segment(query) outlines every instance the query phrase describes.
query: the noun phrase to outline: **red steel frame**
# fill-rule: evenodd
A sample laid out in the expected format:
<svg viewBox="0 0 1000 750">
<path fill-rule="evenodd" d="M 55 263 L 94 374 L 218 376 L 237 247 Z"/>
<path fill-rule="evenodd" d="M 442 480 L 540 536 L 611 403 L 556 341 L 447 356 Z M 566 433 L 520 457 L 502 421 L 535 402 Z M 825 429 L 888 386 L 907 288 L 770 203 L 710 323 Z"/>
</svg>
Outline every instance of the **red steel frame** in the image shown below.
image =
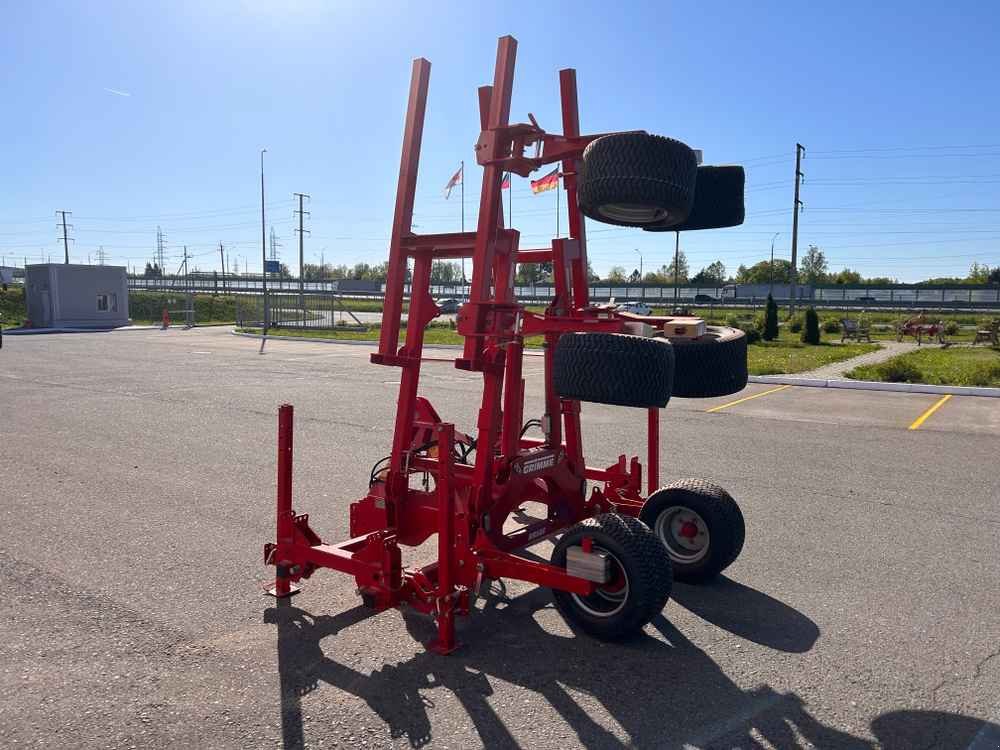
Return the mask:
<svg viewBox="0 0 1000 750">
<path fill-rule="evenodd" d="M 467 613 L 482 579 L 513 578 L 581 594 L 591 593 L 595 584 L 555 567 L 513 554 L 587 517 L 612 510 L 636 516 L 644 503 L 640 459 L 622 456 L 606 469 L 586 467 L 583 455 L 579 401 L 559 398 L 552 383 L 553 351 L 561 333 L 575 331 L 627 332 L 638 324 L 659 325 L 669 319 L 622 314 L 589 304 L 585 224 L 576 197 L 578 163 L 585 146 L 597 136 L 580 136 L 575 70 L 560 70 L 563 135 L 545 133 L 529 114 L 530 124 L 508 124 L 517 42 L 510 36 L 499 39 L 494 84 L 478 89 L 482 132 L 474 149 L 483 173 L 477 231 L 419 236 L 412 231 L 412 215 L 431 63 L 420 57 L 413 65 L 390 249 L 381 338 L 372 363 L 401 368 L 394 437 L 387 471 L 350 510 L 350 540 L 327 545 L 311 527 L 307 515 L 292 511 L 292 406 L 280 407 L 276 544 L 264 545 L 265 563 L 276 565 L 275 597 L 297 592 L 296 583 L 322 567 L 353 574 L 364 601 L 378 610 L 405 604 L 437 617 L 438 635 L 431 647 L 444 654 L 455 648 L 454 616 Z M 457 329 L 466 340 L 456 368 L 482 374 L 483 392 L 477 421 L 475 462 L 467 465 L 452 454 L 458 436 L 453 425 L 442 423 L 431 404 L 418 394 L 425 326 L 439 313 L 428 289 L 433 259 L 472 257 L 471 294 L 459 312 Z M 570 237 L 553 239 L 549 248 L 519 249 L 519 232 L 504 225 L 500 184 L 505 171 L 524 175 L 556 161 L 562 165 Z M 534 335 L 544 336 L 545 409 L 542 439 L 522 437 L 524 386 L 522 367 L 524 338 Z M 516 264 L 552 262 L 556 295 L 544 314 L 531 313 L 515 302 L 513 284 Z M 418 546 L 437 533 L 438 561 L 420 568 L 403 569 L 399 546 Z M 659 410 L 648 409 L 648 492 L 658 487 Z M 524 501 L 540 502 L 548 508 L 547 518 L 505 534 L 504 522 Z M 398 345 L 408 261 L 413 260 L 408 324 L 403 345 Z M 433 475 L 434 490 L 410 487 L 412 474 Z M 535 146 L 535 157 L 525 156 L 525 149 Z"/>
</svg>

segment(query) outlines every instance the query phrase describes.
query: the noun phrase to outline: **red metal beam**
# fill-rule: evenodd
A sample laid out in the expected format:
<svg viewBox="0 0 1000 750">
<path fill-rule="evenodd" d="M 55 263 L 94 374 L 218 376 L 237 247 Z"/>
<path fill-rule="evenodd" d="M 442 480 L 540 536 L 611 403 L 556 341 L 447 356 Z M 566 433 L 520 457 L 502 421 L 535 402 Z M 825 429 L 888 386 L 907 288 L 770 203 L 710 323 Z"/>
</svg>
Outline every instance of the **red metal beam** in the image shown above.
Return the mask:
<svg viewBox="0 0 1000 750">
<path fill-rule="evenodd" d="M 384 355 L 396 354 L 400 325 L 407 263 L 403 237 L 411 234 L 413 210 L 431 63 L 423 58 L 417 58 L 413 63 L 397 190 L 397 195 L 391 237 L 379 352 Z"/>
</svg>

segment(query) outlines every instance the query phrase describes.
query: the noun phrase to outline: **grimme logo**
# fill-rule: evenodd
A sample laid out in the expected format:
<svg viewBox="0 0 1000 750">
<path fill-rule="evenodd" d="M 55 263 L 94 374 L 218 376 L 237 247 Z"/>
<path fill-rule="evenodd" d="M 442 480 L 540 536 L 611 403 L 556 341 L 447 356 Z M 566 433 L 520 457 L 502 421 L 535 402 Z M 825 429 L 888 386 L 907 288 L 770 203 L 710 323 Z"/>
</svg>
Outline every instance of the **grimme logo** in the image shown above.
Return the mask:
<svg viewBox="0 0 1000 750">
<path fill-rule="evenodd" d="M 523 474 L 528 474 L 543 470 L 554 466 L 556 458 L 555 454 L 550 453 L 537 457 L 528 459 L 523 461 L 514 468 L 517 472 Z"/>
</svg>

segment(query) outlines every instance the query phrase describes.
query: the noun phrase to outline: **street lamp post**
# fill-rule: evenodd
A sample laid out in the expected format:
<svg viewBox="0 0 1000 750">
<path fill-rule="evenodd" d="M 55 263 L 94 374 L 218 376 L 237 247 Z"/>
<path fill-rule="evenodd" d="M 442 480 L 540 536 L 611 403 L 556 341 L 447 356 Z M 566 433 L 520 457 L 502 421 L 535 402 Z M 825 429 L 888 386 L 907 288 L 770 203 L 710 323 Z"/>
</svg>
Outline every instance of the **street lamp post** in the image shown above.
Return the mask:
<svg viewBox="0 0 1000 750">
<path fill-rule="evenodd" d="M 774 261 L 774 246 L 776 238 L 781 234 L 777 231 L 772 239 L 771 248 L 770 264 L 769 268 L 770 272 L 770 285 L 769 292 L 773 297 L 774 269 L 773 263 Z"/>
<path fill-rule="evenodd" d="M 635 249 L 635 253 L 639 254 L 640 259 L 639 276 L 640 283 L 643 278 L 643 257 L 641 252 L 639 249 Z"/>
<path fill-rule="evenodd" d="M 267 290 L 266 267 L 266 241 L 265 218 L 265 194 L 264 171 L 264 155 L 268 149 L 262 149 L 260 153 L 261 177 L 261 218 L 262 240 L 262 278 L 263 300 L 263 335 L 266 337 L 269 325 L 269 303 Z"/>
</svg>

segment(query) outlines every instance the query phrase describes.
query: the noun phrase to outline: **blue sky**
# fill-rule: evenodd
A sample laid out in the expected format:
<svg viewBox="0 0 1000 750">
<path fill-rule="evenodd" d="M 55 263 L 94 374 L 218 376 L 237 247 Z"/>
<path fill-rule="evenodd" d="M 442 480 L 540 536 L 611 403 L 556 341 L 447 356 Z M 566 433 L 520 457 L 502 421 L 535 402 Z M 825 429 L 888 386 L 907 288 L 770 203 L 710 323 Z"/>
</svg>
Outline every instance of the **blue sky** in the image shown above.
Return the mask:
<svg viewBox="0 0 1000 750">
<path fill-rule="evenodd" d="M 0 202 L 0 253 L 10 260 L 62 259 L 54 210 L 73 210 L 71 258 L 83 262 L 103 244 L 111 262 L 142 266 L 153 254 L 157 224 L 163 228 L 174 267 L 185 243 L 202 269 L 217 268 L 220 240 L 243 268 L 260 269 L 258 153 L 267 147 L 268 217 L 282 241 L 281 257 L 292 266 L 297 259 L 292 192 L 312 194 L 306 259 L 349 264 L 386 259 L 411 59 L 423 55 L 433 63 L 415 220 L 420 232 L 458 230 L 458 190 L 445 202 L 441 190 L 462 159 L 470 164 L 478 129 L 476 87 L 491 80 L 497 37 L 510 32 L 520 41 L 512 119 L 524 121 L 529 110 L 548 130 L 559 130 L 557 69 L 577 68 L 583 132 L 641 129 L 678 138 L 704 151 L 706 163 L 744 163 L 748 168 L 747 223 L 738 229 L 687 233 L 681 241 L 694 270 L 718 258 L 730 269 L 765 258 L 777 231 L 776 256 L 789 255 L 794 143 L 807 146 L 799 248 L 819 244 L 835 269 L 845 266 L 905 280 L 966 272 L 972 261 L 1000 265 L 1000 107 L 997 3 L 953 3 L 933 15 L 914 2 L 768 3 L 685 2 L 489 4 L 455 3 L 253 2 L 7 3 L 0 28 L 0 143 L 4 144 Z M 635 268 L 641 251 L 647 269 L 669 262 L 674 236 L 590 224 L 590 256 L 599 273 L 616 264 Z M 555 233 L 554 192 L 532 196 L 525 180 L 515 178 L 513 214 L 524 245 L 539 246 Z M 466 227 L 473 226 L 480 170 L 467 168 Z"/>
</svg>

